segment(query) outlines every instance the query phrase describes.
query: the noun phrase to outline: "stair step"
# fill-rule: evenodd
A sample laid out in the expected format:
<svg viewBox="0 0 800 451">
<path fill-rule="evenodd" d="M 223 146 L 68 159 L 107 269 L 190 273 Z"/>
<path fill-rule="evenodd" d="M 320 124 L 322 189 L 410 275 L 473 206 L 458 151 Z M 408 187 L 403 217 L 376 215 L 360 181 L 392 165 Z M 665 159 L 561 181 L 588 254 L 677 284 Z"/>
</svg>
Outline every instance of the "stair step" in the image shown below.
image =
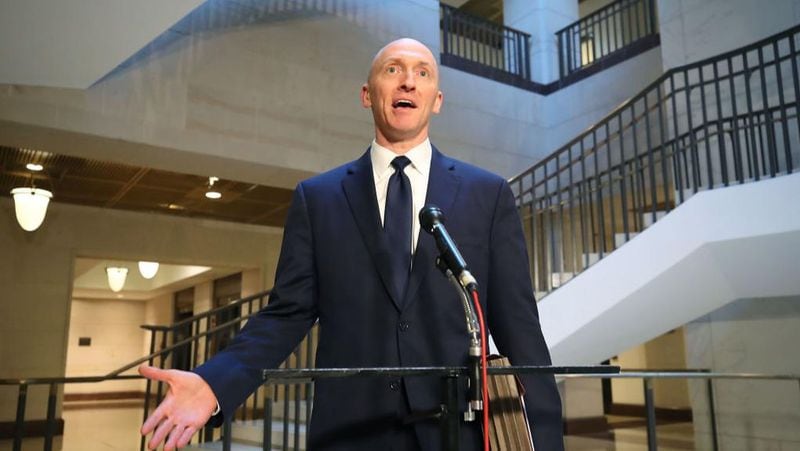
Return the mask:
<svg viewBox="0 0 800 451">
<path fill-rule="evenodd" d="M 589 254 L 585 254 L 585 256 L 582 262 L 583 263 L 587 263 L 587 266 L 591 266 L 592 265 L 600 260 L 600 254 L 598 253 L 587 253 Z M 585 257 L 588 257 L 588 262 L 587 262 L 587 258 Z"/>
<path fill-rule="evenodd" d="M 263 438 L 263 420 L 255 420 L 251 421 L 235 422 L 232 426 L 232 438 L 234 442 L 241 443 L 251 444 L 260 446 Z M 273 446 L 282 444 L 284 425 L 283 421 L 272 421 L 272 442 Z M 300 449 L 305 449 L 306 429 L 306 424 L 299 424 L 299 441 Z M 294 435 L 294 423 L 288 423 L 289 444 L 293 445 Z"/>
<path fill-rule="evenodd" d="M 283 419 L 284 413 L 284 401 L 272 401 L 272 420 L 279 420 Z M 299 404 L 299 411 L 296 413 L 303 422 L 306 418 L 307 406 L 305 401 L 301 400 Z M 295 401 L 289 401 L 288 415 L 288 419 L 293 421 L 296 417 L 295 408 Z"/>
<path fill-rule="evenodd" d="M 654 220 L 652 212 L 643 213 L 642 218 L 643 228 L 647 228 L 665 216 L 669 212 L 665 211 L 656 211 Z"/>
<path fill-rule="evenodd" d="M 565 272 L 563 273 L 555 273 L 551 274 L 552 287 L 556 288 L 562 285 L 573 278 L 576 274 L 572 272 Z"/>
<path fill-rule="evenodd" d="M 628 233 L 629 240 L 626 240 L 626 234 L 624 233 L 616 233 L 614 236 L 614 244 L 615 248 L 618 248 L 635 237 L 639 233 L 635 232 L 632 232 Z"/>
<path fill-rule="evenodd" d="M 222 441 L 216 441 L 212 442 L 195 444 L 191 444 L 185 447 L 181 448 L 181 451 L 198 451 L 221 450 L 223 449 L 223 445 Z M 258 446 L 233 442 L 231 445 L 231 451 L 262 451 L 262 448 L 259 444 Z M 273 447 L 274 451 L 281 448 Z"/>
<path fill-rule="evenodd" d="M 232 451 L 262 451 L 263 427 L 263 420 L 253 420 L 251 421 L 237 421 L 232 424 Z M 284 449 L 282 441 L 283 435 L 284 425 L 282 421 L 272 421 L 272 445 L 271 449 Z M 193 451 L 222 450 L 222 441 L 211 442 L 191 445 L 181 449 L 185 451 Z M 303 451 L 306 449 L 306 436 L 307 432 L 305 424 L 299 425 L 299 443 L 298 450 Z M 294 424 L 289 422 L 288 427 L 289 435 L 287 447 L 294 450 Z"/>
</svg>

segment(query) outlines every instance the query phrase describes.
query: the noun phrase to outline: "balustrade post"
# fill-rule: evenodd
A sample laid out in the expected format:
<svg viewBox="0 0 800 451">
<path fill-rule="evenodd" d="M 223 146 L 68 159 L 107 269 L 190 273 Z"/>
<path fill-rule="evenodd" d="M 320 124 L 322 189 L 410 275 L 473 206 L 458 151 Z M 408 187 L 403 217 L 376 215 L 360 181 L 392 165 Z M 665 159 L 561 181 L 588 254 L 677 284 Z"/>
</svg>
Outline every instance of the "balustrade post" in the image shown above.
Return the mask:
<svg viewBox="0 0 800 451">
<path fill-rule="evenodd" d="M 222 428 L 223 430 L 222 432 L 223 436 L 222 440 L 224 445 L 222 447 L 223 451 L 231 451 L 232 445 L 232 429 L 231 420 L 228 416 L 224 421 Z"/>
<path fill-rule="evenodd" d="M 711 431 L 712 447 L 713 451 L 718 451 L 718 442 L 716 422 L 715 406 L 714 397 L 713 381 L 710 377 L 707 381 L 707 391 L 708 397 L 709 415 L 710 427 Z"/>
<path fill-rule="evenodd" d="M 45 427 L 44 447 L 44 451 L 51 451 L 52 447 L 53 437 L 55 433 L 55 416 L 56 406 L 57 386 L 55 383 L 51 383 L 49 387 L 47 411 L 47 415 Z"/>
<path fill-rule="evenodd" d="M 22 381 L 19 386 L 17 407 L 16 416 L 14 427 L 13 447 L 13 451 L 21 451 L 22 447 L 22 440 L 24 436 L 24 424 L 28 387 L 28 383 Z"/>
<path fill-rule="evenodd" d="M 656 420 L 653 391 L 653 382 L 652 378 L 644 378 L 644 391 L 645 405 L 647 417 L 647 433 L 648 451 L 653 451 L 657 450 Z"/>
<path fill-rule="evenodd" d="M 272 398 L 271 394 L 273 387 L 269 385 L 265 385 L 263 388 L 264 395 L 263 399 L 264 405 L 264 414 L 263 416 L 264 420 L 262 433 L 263 433 L 262 447 L 263 451 L 269 451 L 272 447 Z"/>
</svg>

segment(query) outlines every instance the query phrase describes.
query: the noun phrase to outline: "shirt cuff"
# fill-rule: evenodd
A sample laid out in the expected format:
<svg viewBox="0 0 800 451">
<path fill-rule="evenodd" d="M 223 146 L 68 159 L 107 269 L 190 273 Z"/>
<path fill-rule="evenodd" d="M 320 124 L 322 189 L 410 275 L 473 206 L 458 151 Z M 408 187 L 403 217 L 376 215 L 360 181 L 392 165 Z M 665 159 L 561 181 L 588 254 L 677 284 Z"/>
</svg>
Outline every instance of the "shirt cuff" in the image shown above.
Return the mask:
<svg viewBox="0 0 800 451">
<path fill-rule="evenodd" d="M 221 408 L 219 402 L 216 402 L 216 407 L 212 413 L 212 417 L 217 415 L 221 412 Z"/>
</svg>

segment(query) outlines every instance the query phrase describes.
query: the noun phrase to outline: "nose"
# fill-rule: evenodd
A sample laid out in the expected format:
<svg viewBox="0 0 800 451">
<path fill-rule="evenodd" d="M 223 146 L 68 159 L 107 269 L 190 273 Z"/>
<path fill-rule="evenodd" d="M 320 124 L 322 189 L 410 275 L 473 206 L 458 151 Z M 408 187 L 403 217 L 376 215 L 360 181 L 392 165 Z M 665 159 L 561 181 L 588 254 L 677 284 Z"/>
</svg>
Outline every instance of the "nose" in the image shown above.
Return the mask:
<svg viewBox="0 0 800 451">
<path fill-rule="evenodd" d="M 415 89 L 416 80 L 415 79 L 415 75 L 413 71 L 406 71 L 401 84 L 400 88 L 405 91 L 410 91 Z"/>
</svg>

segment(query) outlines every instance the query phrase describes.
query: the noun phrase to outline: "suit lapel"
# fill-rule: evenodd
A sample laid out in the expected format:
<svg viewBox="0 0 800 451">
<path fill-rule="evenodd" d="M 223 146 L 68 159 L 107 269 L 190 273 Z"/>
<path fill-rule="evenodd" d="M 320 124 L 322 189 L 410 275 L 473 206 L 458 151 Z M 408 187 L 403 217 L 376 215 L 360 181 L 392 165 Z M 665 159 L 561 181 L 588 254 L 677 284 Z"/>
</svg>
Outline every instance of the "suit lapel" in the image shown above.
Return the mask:
<svg viewBox="0 0 800 451">
<path fill-rule="evenodd" d="M 342 182 L 342 186 L 354 219 L 365 242 L 376 269 L 387 292 L 398 309 L 401 305 L 392 284 L 391 272 L 391 263 L 388 244 L 384 236 L 375 191 L 374 179 L 369 150 L 362 157 L 351 164 Z"/>
<path fill-rule="evenodd" d="M 433 150 L 426 195 L 425 205 L 435 205 L 442 209 L 446 215 L 454 204 L 460 184 L 460 179 L 456 174 L 455 162 L 440 153 L 434 146 Z M 402 305 L 406 308 L 413 302 L 420 285 L 426 276 L 435 270 L 435 259 L 439 254 L 432 236 L 421 229 L 415 253 L 405 301 Z"/>
</svg>

